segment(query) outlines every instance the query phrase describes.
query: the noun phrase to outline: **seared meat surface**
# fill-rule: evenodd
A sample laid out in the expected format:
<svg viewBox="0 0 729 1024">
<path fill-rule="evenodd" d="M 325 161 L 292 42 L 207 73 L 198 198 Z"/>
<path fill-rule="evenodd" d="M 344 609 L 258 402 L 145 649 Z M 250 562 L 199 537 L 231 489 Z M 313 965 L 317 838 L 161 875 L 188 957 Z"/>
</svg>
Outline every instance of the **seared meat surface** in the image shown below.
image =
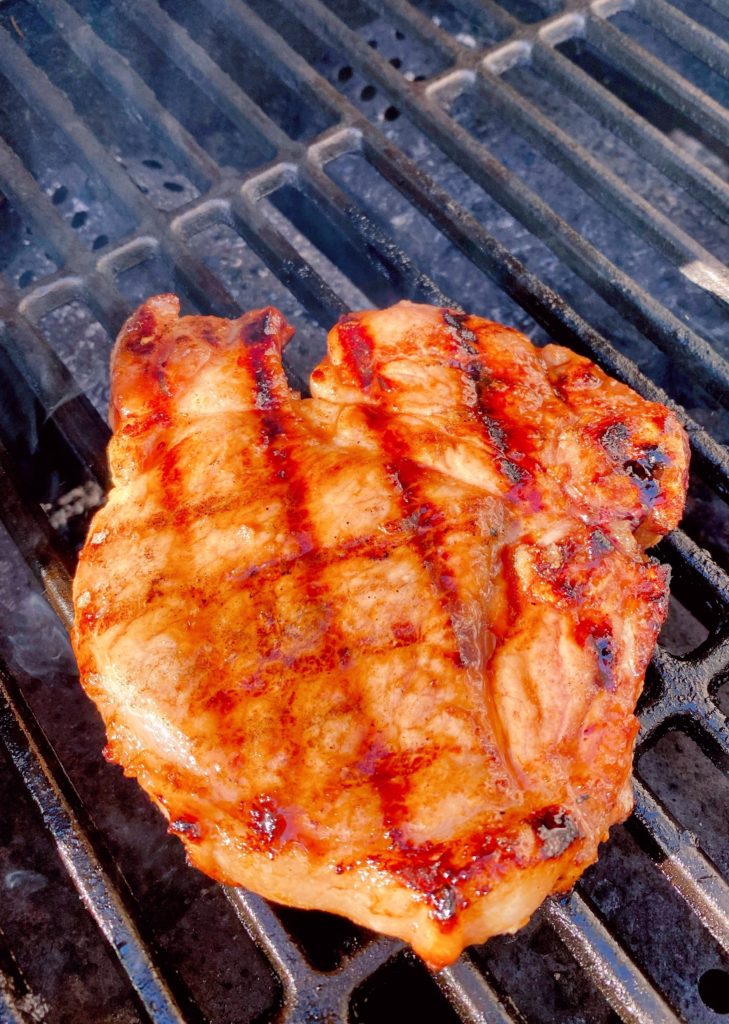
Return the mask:
<svg viewBox="0 0 729 1024">
<path fill-rule="evenodd" d="M 630 768 L 637 725 L 633 711 L 667 604 L 667 570 L 644 554 L 644 548 L 677 524 L 684 503 L 688 458 L 685 434 L 670 411 L 642 399 L 584 359 L 556 345 L 537 350 L 520 333 L 477 317 L 412 303 L 346 316 L 329 334 L 329 354 L 312 373 L 310 399 L 289 391 L 280 354 L 293 331 L 272 307 L 233 320 L 180 316 L 177 298 L 164 294 L 147 301 L 125 325 L 113 353 L 110 461 L 115 486 L 94 521 L 76 574 L 74 642 L 84 686 L 101 711 L 108 731 L 108 752 L 156 801 L 200 870 L 285 903 L 342 913 L 371 928 L 404 938 L 432 967 L 449 963 L 467 944 L 520 927 L 549 892 L 566 889 L 596 857 L 598 844 L 631 807 Z"/>
</svg>

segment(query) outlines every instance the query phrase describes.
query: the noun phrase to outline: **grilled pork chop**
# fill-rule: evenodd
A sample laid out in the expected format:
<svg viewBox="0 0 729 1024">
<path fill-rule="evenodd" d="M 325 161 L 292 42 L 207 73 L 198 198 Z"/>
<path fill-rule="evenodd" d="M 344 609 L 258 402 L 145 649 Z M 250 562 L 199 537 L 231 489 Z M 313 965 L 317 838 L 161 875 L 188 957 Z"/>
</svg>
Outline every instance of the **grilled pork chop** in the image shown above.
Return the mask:
<svg viewBox="0 0 729 1024">
<path fill-rule="evenodd" d="M 345 316 L 330 333 L 328 355 L 311 375 L 311 399 L 290 392 L 280 355 L 293 330 L 273 307 L 234 320 L 180 316 L 174 295 L 149 299 L 124 326 L 113 354 L 110 458 L 114 484 L 107 504 L 96 516 L 76 574 L 74 642 L 84 686 L 101 711 L 108 731 L 108 756 L 139 780 L 185 843 L 190 862 L 217 879 L 245 886 L 280 902 L 345 914 L 363 925 L 406 939 L 432 967 L 452 962 L 466 944 L 521 927 L 547 894 L 568 888 L 597 855 L 598 844 L 631 809 L 630 768 L 637 723 L 632 713 L 667 605 L 667 571 L 642 550 L 677 524 L 685 497 L 688 455 L 685 434 L 669 410 L 644 400 L 571 351 L 552 345 L 538 351 L 517 331 L 451 310 L 411 304 Z"/>
</svg>

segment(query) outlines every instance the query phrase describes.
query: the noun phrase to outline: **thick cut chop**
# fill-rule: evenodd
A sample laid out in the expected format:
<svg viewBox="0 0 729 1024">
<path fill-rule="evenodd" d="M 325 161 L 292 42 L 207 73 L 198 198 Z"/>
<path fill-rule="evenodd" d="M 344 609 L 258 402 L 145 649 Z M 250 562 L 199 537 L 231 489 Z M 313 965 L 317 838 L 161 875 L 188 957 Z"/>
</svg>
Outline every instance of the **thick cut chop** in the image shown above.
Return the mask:
<svg viewBox="0 0 729 1024">
<path fill-rule="evenodd" d="M 644 555 L 644 548 L 678 523 L 685 497 L 688 455 L 685 434 L 669 410 L 643 399 L 564 347 L 535 348 L 517 331 L 451 310 L 411 304 L 345 316 L 330 334 L 327 358 L 312 372 L 310 399 L 289 391 L 280 354 L 293 331 L 272 307 L 233 320 L 180 316 L 177 298 L 163 295 L 148 300 L 124 326 L 114 351 L 110 457 L 114 484 L 107 504 L 96 516 L 75 577 L 75 646 L 84 685 L 105 718 L 109 754 L 153 796 L 199 869 L 284 903 L 332 911 L 408 941 L 432 967 L 451 962 L 465 945 L 521 926 L 548 893 L 568 888 L 593 859 L 610 826 L 629 813 L 635 701 L 667 606 L 667 570 Z"/>
</svg>

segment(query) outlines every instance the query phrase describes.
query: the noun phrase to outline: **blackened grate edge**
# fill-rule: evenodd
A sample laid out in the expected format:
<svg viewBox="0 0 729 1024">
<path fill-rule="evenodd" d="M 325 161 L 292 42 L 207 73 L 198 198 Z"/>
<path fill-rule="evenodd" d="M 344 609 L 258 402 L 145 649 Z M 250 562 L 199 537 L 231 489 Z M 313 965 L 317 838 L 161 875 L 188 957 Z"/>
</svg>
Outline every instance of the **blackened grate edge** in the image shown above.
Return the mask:
<svg viewBox="0 0 729 1024">
<path fill-rule="evenodd" d="M 388 139 L 255 13 L 236 0 L 211 0 L 209 7 L 237 38 L 253 40 L 282 77 L 333 118 L 334 124 L 308 143 L 293 141 L 154 0 L 121 5 L 126 16 L 151 40 L 163 43 L 170 58 L 243 131 L 259 135 L 275 154 L 268 164 L 242 176 L 218 165 L 159 101 L 135 71 L 63 0 L 38 0 L 38 9 L 92 74 L 134 105 L 208 190 L 177 213 L 156 211 L 76 113 L 68 99 L 0 28 L 0 67 L 31 106 L 40 109 L 137 222 L 133 235 L 96 253 L 86 250 L 9 146 L 0 141 L 0 187 L 57 257 L 59 272 L 18 294 L 0 279 L 0 310 L 10 342 L 9 358 L 91 476 L 105 483 L 103 449 L 109 432 L 42 335 L 37 324 L 44 315 L 76 298 L 85 302 L 112 335 L 129 309 L 115 282 L 117 274 L 155 254 L 167 263 L 201 310 L 232 317 L 241 311 L 224 284 L 191 250 L 188 239 L 215 216 L 232 225 L 319 323 L 328 325 L 347 308 L 339 296 L 261 212 L 260 201 L 288 182 L 307 193 L 347 237 L 374 254 L 373 270 L 411 296 L 439 304 L 454 304 L 372 220 L 359 211 L 322 169 L 340 155 L 356 151 L 550 333 L 586 354 L 646 397 L 674 407 L 689 431 L 697 471 L 720 495 L 729 496 L 729 460 L 726 450 L 514 256 Z M 464 81 L 477 86 L 584 189 L 609 197 L 615 213 L 677 267 L 700 262 L 704 288 L 729 305 L 729 273 L 696 242 L 661 216 L 501 79 L 506 69 L 526 60 L 579 101 L 645 158 L 724 220 L 729 220 L 729 187 L 564 57 L 556 47 L 567 39 L 586 38 L 613 66 L 623 69 L 721 143 L 729 146 L 729 116 L 723 108 L 610 24 L 609 15 L 632 10 L 726 77 L 729 72 L 729 46 L 663 0 L 567 0 L 560 12 L 526 26 L 489 0 L 475 4 L 502 29 L 506 38 L 488 49 L 474 49 L 449 35 L 403 0 L 371 0 L 370 5 L 442 53 L 449 67 L 423 83 L 409 82 L 318 0 L 281 0 L 287 8 L 397 103 L 398 107 L 462 169 L 549 246 L 567 266 L 673 359 L 685 365 L 723 405 L 729 405 L 729 367 L 704 340 L 601 254 L 454 122 L 437 100 L 439 92 Z M 120 962 L 150 1021 L 180 1021 L 186 1018 L 135 923 L 132 902 L 103 869 L 87 833 L 84 809 L 9 672 L 0 671 L 0 736 L 56 843 L 73 882 Z M 709 690 L 729 662 L 729 579 L 704 551 L 680 530 L 664 543 L 664 555 L 721 609 L 722 624 L 696 653 L 681 659 L 659 649 L 654 660 L 658 693 L 640 717 L 644 741 L 677 719 L 690 720 L 715 748 L 729 754 L 729 729 Z M 228 895 L 243 925 L 267 954 L 282 982 L 285 1002 L 281 1020 L 346 1019 L 349 998 L 357 985 L 399 952 L 400 943 L 379 938 L 327 975 L 312 969 L 265 900 L 233 889 Z M 621 948 L 583 897 L 576 893 L 548 904 L 547 919 L 623 1020 L 648 1023 L 677 1020 L 667 1003 Z M 636 818 L 662 852 L 674 887 L 724 949 L 729 951 L 729 897 L 726 882 L 647 790 L 636 782 Z M 66 627 L 70 625 L 69 558 L 15 471 L 8 452 L 0 447 L 0 513 L 9 532 L 42 583 Z M 436 979 L 463 1021 L 512 1021 L 514 1012 L 467 956 Z M 0 1019 L 23 1020 L 12 978 L 0 977 Z M 721 0 L 711 6 L 729 15 Z"/>
</svg>

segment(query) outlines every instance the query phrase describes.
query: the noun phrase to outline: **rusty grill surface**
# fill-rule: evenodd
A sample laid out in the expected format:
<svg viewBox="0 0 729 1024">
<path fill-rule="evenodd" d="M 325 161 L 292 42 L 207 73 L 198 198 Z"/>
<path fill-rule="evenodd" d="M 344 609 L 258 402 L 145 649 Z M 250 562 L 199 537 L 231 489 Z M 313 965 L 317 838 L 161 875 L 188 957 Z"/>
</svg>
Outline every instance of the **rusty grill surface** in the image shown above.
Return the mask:
<svg viewBox="0 0 729 1024">
<path fill-rule="evenodd" d="M 0 517 L 0 656 L 0 970 L 0 1021 L 396 1021 L 712 1022 L 729 1013 L 729 729 L 729 536 L 725 502 L 729 496 L 729 329 L 729 2 L 725 0 L 446 0 L 206 0 L 6 0 L 0 4 Z M 242 890 L 222 890 L 183 865 L 180 849 L 135 787 L 103 762 L 101 725 L 76 685 L 62 628 L 71 625 L 70 580 L 76 551 L 104 489 L 109 340 L 143 296 L 163 289 L 181 293 L 184 311 L 230 316 L 273 301 L 300 329 L 287 354 L 291 379 L 300 385 L 323 352 L 324 332 L 346 308 L 411 299 L 461 306 L 582 351 L 641 394 L 675 408 L 692 439 L 693 477 L 686 524 L 657 551 L 673 567 L 673 609 L 648 675 L 636 758 L 635 811 L 571 895 L 549 901 L 522 933 L 475 948 L 433 979 L 401 945 L 325 915 L 279 909 Z"/>
</svg>

